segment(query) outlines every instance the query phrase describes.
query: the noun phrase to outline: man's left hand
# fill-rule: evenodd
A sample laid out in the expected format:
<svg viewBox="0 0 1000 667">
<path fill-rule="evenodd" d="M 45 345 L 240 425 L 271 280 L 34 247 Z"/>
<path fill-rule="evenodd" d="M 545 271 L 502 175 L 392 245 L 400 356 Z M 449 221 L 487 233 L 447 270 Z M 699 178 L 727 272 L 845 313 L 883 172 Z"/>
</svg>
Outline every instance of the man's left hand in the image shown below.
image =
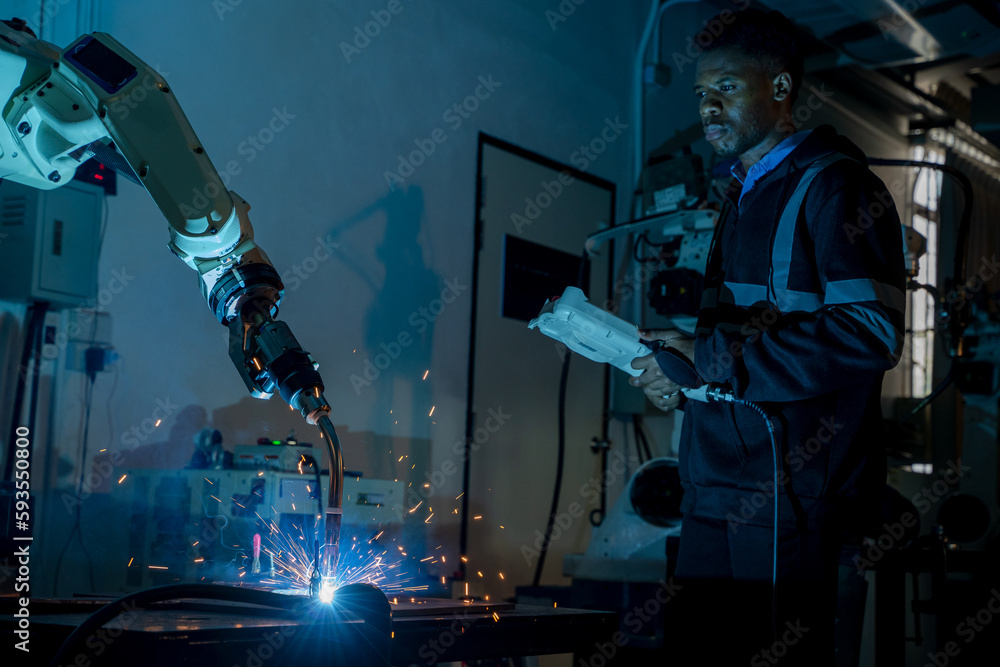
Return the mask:
<svg viewBox="0 0 1000 667">
<path fill-rule="evenodd" d="M 651 341 L 661 341 L 665 347 L 670 347 L 677 350 L 690 360 L 693 365 L 694 361 L 694 349 L 695 339 L 690 336 L 675 329 L 669 329 L 647 330 L 640 329 L 639 334 L 641 339 Z"/>
<path fill-rule="evenodd" d="M 651 402 L 663 411 L 669 411 L 675 408 L 680 403 L 679 386 L 664 375 L 655 360 L 655 356 L 652 354 L 633 360 L 631 367 L 644 370 L 643 374 L 630 380 L 634 387 L 642 387 L 644 392 Z M 639 334 L 642 339 L 649 341 L 657 340 L 662 341 L 665 346 L 672 347 L 678 350 L 693 362 L 694 352 L 694 339 L 676 330 L 640 330 Z"/>
</svg>

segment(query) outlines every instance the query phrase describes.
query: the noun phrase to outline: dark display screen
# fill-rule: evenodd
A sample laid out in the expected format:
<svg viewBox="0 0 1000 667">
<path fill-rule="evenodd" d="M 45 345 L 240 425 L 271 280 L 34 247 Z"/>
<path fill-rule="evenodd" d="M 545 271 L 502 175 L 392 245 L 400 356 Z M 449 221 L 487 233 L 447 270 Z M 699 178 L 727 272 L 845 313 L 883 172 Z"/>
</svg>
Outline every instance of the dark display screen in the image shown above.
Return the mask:
<svg viewBox="0 0 1000 667">
<path fill-rule="evenodd" d="M 548 298 L 560 296 L 567 286 L 577 286 L 582 257 L 509 235 L 504 235 L 503 269 L 501 307 L 503 317 L 529 321 L 537 316 Z M 585 268 L 582 286 L 589 286 L 589 273 L 590 267 L 589 262 Z"/>
<path fill-rule="evenodd" d="M 113 94 L 119 90 L 137 75 L 136 67 L 130 63 L 93 37 L 88 37 L 66 51 L 63 57 L 92 79 L 107 92 Z"/>
</svg>

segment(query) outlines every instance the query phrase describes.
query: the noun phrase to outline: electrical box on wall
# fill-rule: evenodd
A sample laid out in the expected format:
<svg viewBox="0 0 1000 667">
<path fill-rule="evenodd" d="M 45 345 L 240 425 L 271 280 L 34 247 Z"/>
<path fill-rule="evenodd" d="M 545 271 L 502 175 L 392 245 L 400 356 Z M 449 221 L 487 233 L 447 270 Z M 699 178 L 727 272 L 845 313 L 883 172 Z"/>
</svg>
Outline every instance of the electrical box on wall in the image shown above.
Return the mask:
<svg viewBox="0 0 1000 667">
<path fill-rule="evenodd" d="M 94 302 L 96 291 L 99 238 L 105 194 L 100 187 L 75 181 L 52 191 L 42 191 L 9 181 L 1 181 L 0 186 L 0 262 L 4 267 L 4 280 L 0 282 L 0 299 L 15 301 L 49 301 L 54 307 L 77 306 Z"/>
</svg>

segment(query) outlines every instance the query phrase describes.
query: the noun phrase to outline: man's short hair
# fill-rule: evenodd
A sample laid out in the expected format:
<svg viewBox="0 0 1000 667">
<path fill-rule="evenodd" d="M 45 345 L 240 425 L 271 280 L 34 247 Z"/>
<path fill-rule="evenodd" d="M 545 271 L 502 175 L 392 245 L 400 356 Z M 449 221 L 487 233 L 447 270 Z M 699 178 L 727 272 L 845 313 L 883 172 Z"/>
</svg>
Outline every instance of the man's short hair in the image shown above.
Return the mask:
<svg viewBox="0 0 1000 667">
<path fill-rule="evenodd" d="M 784 15 L 777 11 L 765 12 L 754 9 L 748 9 L 739 12 L 725 11 L 709 21 L 708 26 L 723 26 L 721 34 L 697 43 L 703 47 L 703 53 L 725 48 L 736 49 L 757 60 L 771 77 L 786 69 L 793 79 L 790 101 L 794 103 L 802 83 L 804 66 L 797 29 Z"/>
</svg>

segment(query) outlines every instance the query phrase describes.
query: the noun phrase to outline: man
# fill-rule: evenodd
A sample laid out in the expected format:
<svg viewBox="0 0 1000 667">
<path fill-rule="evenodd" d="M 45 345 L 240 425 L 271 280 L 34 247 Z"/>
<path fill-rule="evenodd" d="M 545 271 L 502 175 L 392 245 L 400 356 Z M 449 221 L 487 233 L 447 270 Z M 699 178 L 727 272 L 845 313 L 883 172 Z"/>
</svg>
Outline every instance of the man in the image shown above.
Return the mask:
<svg viewBox="0 0 1000 667">
<path fill-rule="evenodd" d="M 802 82 L 802 65 L 791 26 L 782 15 L 749 10 L 708 23 L 726 27 L 698 59 L 695 88 L 706 139 L 721 158 L 737 158 L 706 271 L 704 296 L 693 340 L 675 331 L 642 332 L 645 339 L 660 340 L 688 361 L 701 380 L 761 406 L 775 426 L 779 472 L 776 618 L 771 593 L 776 463 L 767 426 L 761 415 L 743 404 L 686 401 L 680 453 L 685 513 L 675 576 L 688 582 L 687 603 L 706 601 L 704 608 L 683 607 L 681 637 L 692 656 L 713 655 L 724 649 L 741 664 L 773 664 L 770 659 L 788 655 L 782 664 L 832 664 L 838 557 L 842 547 L 864 535 L 885 482 L 885 456 L 881 441 L 880 393 L 883 375 L 899 358 L 903 341 L 905 290 L 901 230 L 892 200 L 883 183 L 868 170 L 863 152 L 828 125 L 797 133 L 791 121 L 794 101 Z M 677 373 L 651 355 L 632 362 L 646 371 L 634 381 L 661 410 L 670 411 L 683 402 Z"/>
</svg>

